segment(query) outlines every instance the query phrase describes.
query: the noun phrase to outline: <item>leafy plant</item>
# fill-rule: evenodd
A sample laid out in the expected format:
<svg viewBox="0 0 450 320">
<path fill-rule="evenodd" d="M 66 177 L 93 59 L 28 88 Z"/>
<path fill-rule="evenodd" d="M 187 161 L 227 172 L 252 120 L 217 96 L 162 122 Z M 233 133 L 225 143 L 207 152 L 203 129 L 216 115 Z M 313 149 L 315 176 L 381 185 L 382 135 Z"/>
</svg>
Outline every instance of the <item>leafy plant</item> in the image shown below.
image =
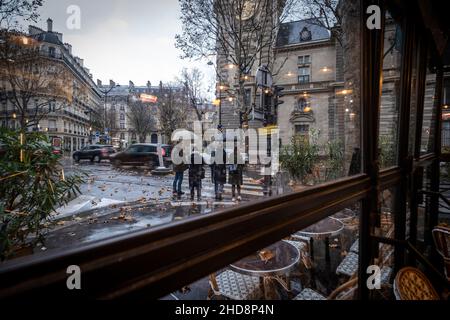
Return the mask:
<svg viewBox="0 0 450 320">
<path fill-rule="evenodd" d="M 325 177 L 327 181 L 337 179 L 344 175 L 344 146 L 342 142 L 338 140 L 327 141 L 326 147 L 327 155 L 327 159 L 325 165 L 326 169 L 325 173 Z"/>
<path fill-rule="evenodd" d="M 29 236 L 35 235 L 35 241 L 42 241 L 44 237 L 43 232 L 43 224 L 49 221 L 50 215 L 56 207 L 67 202 L 80 191 L 79 186 L 83 181 L 83 177 L 78 174 L 72 174 L 65 177 L 62 166 L 59 161 L 60 157 L 52 152 L 52 147 L 46 136 L 40 133 L 27 133 L 21 134 L 17 132 L 1 129 L 0 134 L 0 140 L 1 148 L 5 151 L 0 160 L 0 256 L 2 260 L 10 256 L 16 250 L 25 245 Z"/>
<path fill-rule="evenodd" d="M 380 168 L 387 168 L 395 165 L 396 163 L 396 158 L 397 152 L 396 145 L 394 144 L 396 135 L 394 131 L 393 131 L 391 135 L 380 135 L 379 138 L 379 150 L 380 148 L 379 160 Z"/>
<path fill-rule="evenodd" d="M 293 136 L 291 139 L 291 144 L 282 147 L 280 151 L 280 163 L 282 168 L 288 171 L 292 178 L 301 181 L 302 183 L 306 183 L 306 177 L 312 174 L 315 166 L 318 163 L 320 147 L 317 142 L 317 136 L 316 132 L 312 131 L 310 137 L 299 135 Z"/>
</svg>

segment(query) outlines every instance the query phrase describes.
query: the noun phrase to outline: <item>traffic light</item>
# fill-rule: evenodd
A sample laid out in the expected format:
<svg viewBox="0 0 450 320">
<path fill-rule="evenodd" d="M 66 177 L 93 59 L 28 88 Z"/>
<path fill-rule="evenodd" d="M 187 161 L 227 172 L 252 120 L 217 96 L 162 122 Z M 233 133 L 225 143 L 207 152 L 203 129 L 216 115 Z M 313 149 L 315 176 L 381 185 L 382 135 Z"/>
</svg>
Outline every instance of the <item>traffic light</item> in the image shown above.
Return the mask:
<svg viewBox="0 0 450 320">
<path fill-rule="evenodd" d="M 280 100 L 280 96 L 281 97 L 284 95 L 282 91 L 284 90 L 284 87 L 275 86 L 274 89 L 274 106 L 275 108 L 279 105 L 283 104 L 285 102 L 282 100 Z"/>
</svg>

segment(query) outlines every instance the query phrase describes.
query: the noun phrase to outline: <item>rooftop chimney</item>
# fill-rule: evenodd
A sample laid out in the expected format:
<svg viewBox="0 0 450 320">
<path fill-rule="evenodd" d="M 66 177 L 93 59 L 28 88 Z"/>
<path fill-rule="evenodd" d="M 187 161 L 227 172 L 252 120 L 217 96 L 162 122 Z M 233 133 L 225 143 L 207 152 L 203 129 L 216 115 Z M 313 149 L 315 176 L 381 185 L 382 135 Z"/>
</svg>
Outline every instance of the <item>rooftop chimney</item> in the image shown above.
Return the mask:
<svg viewBox="0 0 450 320">
<path fill-rule="evenodd" d="M 66 48 L 70 55 L 71 53 L 72 55 L 72 45 L 71 45 L 68 43 L 64 43 L 65 48 Z"/>
<path fill-rule="evenodd" d="M 99 79 L 97 79 L 97 86 L 101 87 L 102 85 L 102 81 Z"/>
<path fill-rule="evenodd" d="M 47 20 L 47 31 L 49 32 L 53 32 L 53 20 L 49 18 Z"/>
</svg>

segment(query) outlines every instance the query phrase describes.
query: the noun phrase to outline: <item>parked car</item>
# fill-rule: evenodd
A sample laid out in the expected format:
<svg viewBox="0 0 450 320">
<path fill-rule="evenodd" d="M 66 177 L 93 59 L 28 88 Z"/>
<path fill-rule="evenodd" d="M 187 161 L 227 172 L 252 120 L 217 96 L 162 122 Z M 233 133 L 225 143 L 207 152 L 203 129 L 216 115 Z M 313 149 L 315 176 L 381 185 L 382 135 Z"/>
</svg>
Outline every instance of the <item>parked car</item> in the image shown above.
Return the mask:
<svg viewBox="0 0 450 320">
<path fill-rule="evenodd" d="M 99 162 L 104 159 L 109 159 L 110 155 L 116 152 L 116 150 L 110 145 L 88 145 L 79 150 L 74 152 L 73 157 L 74 161 L 78 162 L 83 159 L 88 159 L 91 161 Z"/>
<path fill-rule="evenodd" d="M 159 167 L 159 161 L 157 144 L 151 143 L 140 143 L 138 144 L 134 144 L 127 148 L 126 150 L 110 155 L 110 161 L 113 165 L 118 166 L 123 164 L 128 165 L 139 165 L 147 166 L 151 168 Z M 168 167 L 171 163 L 171 146 L 166 144 L 162 144 L 161 147 L 164 165 Z"/>
</svg>

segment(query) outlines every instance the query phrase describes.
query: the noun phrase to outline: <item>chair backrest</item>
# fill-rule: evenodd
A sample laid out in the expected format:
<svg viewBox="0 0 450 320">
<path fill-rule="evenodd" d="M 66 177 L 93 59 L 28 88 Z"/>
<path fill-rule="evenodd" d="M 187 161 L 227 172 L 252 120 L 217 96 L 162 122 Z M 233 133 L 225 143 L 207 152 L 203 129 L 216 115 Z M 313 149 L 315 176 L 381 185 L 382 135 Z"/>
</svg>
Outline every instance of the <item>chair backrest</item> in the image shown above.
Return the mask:
<svg viewBox="0 0 450 320">
<path fill-rule="evenodd" d="M 445 270 L 445 274 L 450 281 L 450 228 L 442 226 L 436 226 L 432 231 L 434 241 L 437 252 L 443 257 Z"/>
<path fill-rule="evenodd" d="M 442 226 L 436 226 L 432 231 L 433 238 L 436 246 L 437 251 L 445 258 L 450 258 L 450 228 Z"/>
<path fill-rule="evenodd" d="M 394 281 L 394 293 L 397 300 L 440 300 L 439 296 L 428 279 L 421 271 L 416 268 L 410 267 L 403 267 L 397 274 Z"/>
<path fill-rule="evenodd" d="M 209 275 L 209 281 L 211 288 L 214 292 L 219 292 L 219 288 L 217 282 L 216 275 L 217 274 L 213 273 Z"/>
<path fill-rule="evenodd" d="M 351 300 L 355 299 L 355 295 L 357 290 L 358 277 L 354 276 L 348 281 L 344 283 L 337 288 L 329 295 L 327 299 L 330 300 Z"/>
</svg>

